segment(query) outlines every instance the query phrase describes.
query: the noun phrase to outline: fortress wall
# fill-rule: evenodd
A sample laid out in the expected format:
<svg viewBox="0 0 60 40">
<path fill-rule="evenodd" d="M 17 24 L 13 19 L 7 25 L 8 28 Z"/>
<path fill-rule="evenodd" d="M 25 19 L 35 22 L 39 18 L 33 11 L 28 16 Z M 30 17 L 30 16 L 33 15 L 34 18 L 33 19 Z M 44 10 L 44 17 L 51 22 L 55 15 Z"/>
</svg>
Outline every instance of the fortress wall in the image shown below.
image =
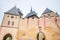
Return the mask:
<svg viewBox="0 0 60 40">
<path fill-rule="evenodd" d="M 15 19 L 7 18 L 8 14 L 6 14 L 5 18 L 6 19 L 2 21 L 4 22 L 3 25 L 10 27 L 9 25 L 7 25 L 7 21 L 12 21 L 10 22 L 14 21 L 15 23 L 15 25 L 13 26 L 11 25 L 11 27 L 17 27 L 18 27 L 18 31 L 17 29 L 16 32 L 14 28 L 10 28 L 12 29 L 8 28 L 6 29 L 5 27 L 2 27 L 2 31 L 1 35 L 4 35 L 6 33 L 4 32 L 5 30 L 7 34 L 8 32 L 7 30 L 9 30 L 9 32 L 10 34 L 10 30 L 12 31 L 11 34 L 13 34 L 13 35 L 14 39 L 15 40 L 16 36 L 14 36 L 15 35 L 19 36 L 18 37 L 17 39 L 21 39 L 21 38 L 26 36 L 30 38 L 28 39 L 36 40 L 37 39 L 37 35 L 39 32 L 39 27 L 42 27 L 41 28 L 41 30 L 44 34 L 46 38 L 44 39 L 48 40 L 53 40 L 57 39 L 60 34 L 58 33 L 60 32 L 59 29 L 58 29 L 56 24 L 55 23 L 55 16 L 53 17 L 43 17 L 39 18 L 39 26 L 38 25 L 38 18 L 34 17 L 34 18 L 33 20 L 31 16 L 29 19 L 25 18 L 24 19 L 19 17 L 20 16 L 13 16 L 18 18 L 17 19 L 13 18 Z M 57 23 L 60 24 L 60 21 L 59 23 L 60 19 L 57 17 L 58 20 Z M 15 34 L 12 33 L 17 32 Z M 1 36 L 2 38 L 4 37 L 2 36 Z M 55 35 L 54 37 L 52 36 Z M 53 15 L 55 15 L 54 13 Z M 11 18 L 11 15 L 10 16 Z M 52 16 L 52 15 L 51 14 L 51 16 Z M 4 30 L 3 31 L 3 29 L 4 29 Z M 17 33 L 18 33 L 19 34 L 17 34 Z M 50 38 L 51 39 L 49 39 L 49 38 Z"/>
<path fill-rule="evenodd" d="M 42 29 L 42 33 L 43 31 L 46 37 L 46 40 L 57 40 L 58 38 L 58 34 L 55 33 L 59 33 L 59 29 L 58 29 L 56 25 L 53 21 L 54 19 L 53 18 L 49 19 L 50 18 L 45 18 L 46 22 L 46 27 Z M 45 21 L 40 21 L 43 22 Z M 55 35 L 54 37 L 52 36 Z M 44 27 L 43 25 L 42 27 Z M 44 19 L 43 18 L 43 20 L 44 20 Z M 42 23 L 41 22 L 41 24 L 42 24 Z M 59 34 L 59 35 L 60 35 L 60 34 Z"/>
<path fill-rule="evenodd" d="M 27 23 L 27 19 L 20 18 L 19 20 L 19 24 L 18 35 L 18 40 L 26 33 L 27 29 L 26 30 L 27 25 L 26 25 Z"/>
<path fill-rule="evenodd" d="M 24 34 L 33 40 L 36 40 L 37 34 L 39 32 L 39 28 L 38 28 L 38 19 L 37 18 L 32 19 L 32 18 L 29 18 L 29 22 L 27 27 L 27 18 L 26 19 L 20 19 L 20 22 L 19 22 L 20 24 L 19 24 L 20 26 L 19 26 L 19 38 L 23 37 L 23 34 Z M 46 21 L 46 25 L 44 26 L 44 17 L 41 18 L 39 18 L 39 27 L 41 26 L 42 29 L 41 30 L 45 34 L 46 37 L 46 40 L 52 40 L 54 38 L 56 38 L 54 40 L 57 39 L 58 36 L 58 34 L 55 34 L 56 32 L 58 33 L 57 31 L 58 31 L 58 29 L 55 23 L 54 23 L 55 21 L 54 20 L 55 18 L 54 17 L 49 18 L 49 17 L 45 18 L 45 21 Z M 57 35 L 57 36 L 56 36 L 52 38 L 52 35 Z M 46 27 L 44 28 L 44 27 Z M 49 38 L 50 38 L 50 39 Z"/>
<path fill-rule="evenodd" d="M 27 22 L 27 19 L 25 19 L 21 18 L 19 22 L 19 29 L 22 30 L 26 29 L 26 28 L 27 24 L 26 26 Z"/>
<path fill-rule="evenodd" d="M 35 17 L 34 19 L 30 18 L 29 17 L 29 21 L 28 28 L 37 28 L 38 26 L 38 18 Z"/>
<path fill-rule="evenodd" d="M 26 17 L 25 19 L 20 19 L 19 26 L 19 33 L 22 33 L 18 35 L 20 36 L 18 37 L 22 37 L 23 35 L 24 34 L 31 37 L 33 36 L 31 35 L 35 33 L 36 35 L 36 29 L 38 29 L 38 19 L 37 18 L 31 19 L 33 18 L 29 18 L 29 21 Z M 28 20 L 28 25 L 27 23 Z"/>
</svg>

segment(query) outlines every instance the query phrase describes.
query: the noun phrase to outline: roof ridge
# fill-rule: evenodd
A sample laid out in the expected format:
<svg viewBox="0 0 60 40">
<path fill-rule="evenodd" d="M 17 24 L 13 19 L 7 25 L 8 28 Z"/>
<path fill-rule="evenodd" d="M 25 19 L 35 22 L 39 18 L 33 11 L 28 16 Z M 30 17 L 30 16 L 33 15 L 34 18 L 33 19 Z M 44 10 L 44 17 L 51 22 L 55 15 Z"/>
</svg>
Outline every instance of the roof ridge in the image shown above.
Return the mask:
<svg viewBox="0 0 60 40">
<path fill-rule="evenodd" d="M 31 12 L 27 14 L 24 18 L 27 18 L 33 15 L 36 15 L 37 17 L 37 13 L 35 11 L 31 11 Z"/>
<path fill-rule="evenodd" d="M 19 11 L 20 12 L 21 12 L 18 7 L 17 9 L 15 5 L 14 7 L 7 11 L 8 12 L 5 12 L 9 14 L 20 15 Z M 21 15 L 22 15 L 23 14 L 21 14 Z"/>
<path fill-rule="evenodd" d="M 48 8 L 46 8 L 44 12 L 43 13 L 43 14 L 53 12 L 53 11 Z"/>
<path fill-rule="evenodd" d="M 12 14 L 20 15 L 19 14 L 17 10 L 16 6 L 14 6 L 14 7 L 7 11 L 7 13 Z"/>
</svg>

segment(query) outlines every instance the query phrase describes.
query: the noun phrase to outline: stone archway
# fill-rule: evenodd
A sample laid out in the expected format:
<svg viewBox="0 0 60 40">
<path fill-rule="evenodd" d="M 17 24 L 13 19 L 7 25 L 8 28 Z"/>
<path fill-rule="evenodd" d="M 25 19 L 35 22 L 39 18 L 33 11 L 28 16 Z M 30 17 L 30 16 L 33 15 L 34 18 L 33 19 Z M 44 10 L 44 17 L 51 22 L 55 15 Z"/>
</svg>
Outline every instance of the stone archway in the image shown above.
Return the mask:
<svg viewBox="0 0 60 40">
<path fill-rule="evenodd" d="M 10 34 L 6 34 L 3 39 L 4 40 L 12 40 L 12 36 Z"/>
<path fill-rule="evenodd" d="M 45 36 L 43 32 L 39 32 L 37 35 L 37 40 L 45 40 Z"/>
</svg>

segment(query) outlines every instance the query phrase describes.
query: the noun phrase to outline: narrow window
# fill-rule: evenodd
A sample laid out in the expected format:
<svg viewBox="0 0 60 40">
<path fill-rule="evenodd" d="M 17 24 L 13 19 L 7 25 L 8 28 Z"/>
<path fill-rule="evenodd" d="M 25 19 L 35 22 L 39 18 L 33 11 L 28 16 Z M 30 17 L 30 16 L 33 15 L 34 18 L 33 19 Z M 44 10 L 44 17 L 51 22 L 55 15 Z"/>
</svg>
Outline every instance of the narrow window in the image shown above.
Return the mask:
<svg viewBox="0 0 60 40">
<path fill-rule="evenodd" d="M 50 16 L 50 14 L 47 15 Z"/>
<path fill-rule="evenodd" d="M 11 18 L 14 18 L 14 16 L 11 16 Z"/>
<path fill-rule="evenodd" d="M 14 25 L 14 22 L 12 22 L 12 25 Z"/>
<path fill-rule="evenodd" d="M 7 17 L 9 17 L 8 15 Z"/>
<path fill-rule="evenodd" d="M 31 18 L 34 19 L 34 16 Z"/>
<path fill-rule="evenodd" d="M 8 25 L 10 25 L 10 21 L 8 21 Z"/>
</svg>

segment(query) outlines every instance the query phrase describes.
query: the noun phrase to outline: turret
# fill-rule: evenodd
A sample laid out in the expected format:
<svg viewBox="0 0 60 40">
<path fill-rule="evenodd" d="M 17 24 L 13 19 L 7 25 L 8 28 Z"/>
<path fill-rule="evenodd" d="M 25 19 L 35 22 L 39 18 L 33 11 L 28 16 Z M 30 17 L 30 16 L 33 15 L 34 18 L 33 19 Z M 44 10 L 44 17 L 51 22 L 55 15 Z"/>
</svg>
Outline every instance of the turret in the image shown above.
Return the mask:
<svg viewBox="0 0 60 40">
<path fill-rule="evenodd" d="M 15 7 L 17 6 L 15 6 L 6 12 L 4 14 L 3 20 L 1 26 L 4 27 L 18 27 L 19 19 L 19 17 L 20 19 L 23 15 L 20 10 Z"/>
</svg>

